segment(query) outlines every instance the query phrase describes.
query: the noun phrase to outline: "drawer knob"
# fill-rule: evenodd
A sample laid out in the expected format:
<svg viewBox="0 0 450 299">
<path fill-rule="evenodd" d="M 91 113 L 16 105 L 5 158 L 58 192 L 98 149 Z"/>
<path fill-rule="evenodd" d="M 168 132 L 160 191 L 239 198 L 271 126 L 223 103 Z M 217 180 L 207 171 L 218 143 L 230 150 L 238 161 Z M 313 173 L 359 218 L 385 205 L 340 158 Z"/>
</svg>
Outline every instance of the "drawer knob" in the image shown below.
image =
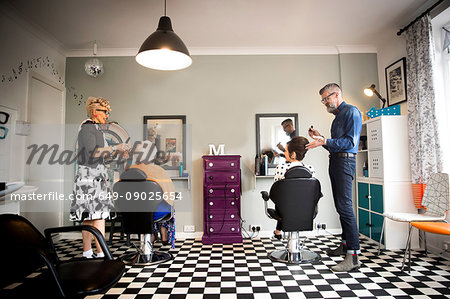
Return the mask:
<svg viewBox="0 0 450 299">
<path fill-rule="evenodd" d="M 213 206 L 213 202 L 208 203 L 211 205 L 209 206 Z"/>
<path fill-rule="evenodd" d="M 214 231 L 213 228 L 210 228 L 210 232 L 213 232 Z"/>
<path fill-rule="evenodd" d="M 232 161 L 231 166 L 234 167 L 235 165 L 234 161 L 233 163 Z"/>
<path fill-rule="evenodd" d="M 209 179 L 212 180 L 213 180 L 213 176 L 209 176 Z"/>
<path fill-rule="evenodd" d="M 215 191 L 213 189 L 209 189 L 209 193 L 213 193 Z"/>
<path fill-rule="evenodd" d="M 213 167 L 214 164 L 211 162 L 207 165 L 209 165 L 209 167 Z"/>
<path fill-rule="evenodd" d="M 233 180 L 235 179 L 235 176 L 231 175 L 233 176 L 229 177 Z"/>
<path fill-rule="evenodd" d="M 230 216 L 233 220 L 235 217 L 235 215 L 233 214 Z"/>
<path fill-rule="evenodd" d="M 232 194 L 233 193 L 235 192 L 235 189 L 232 189 L 230 190 Z"/>
<path fill-rule="evenodd" d="M 231 201 L 231 205 L 235 205 L 235 204 L 234 200 L 232 203 Z"/>
<path fill-rule="evenodd" d="M 209 218 L 212 219 L 213 219 L 213 215 L 210 215 Z"/>
<path fill-rule="evenodd" d="M 233 227 L 232 226 L 231 231 L 235 231 L 235 228 Z"/>
</svg>

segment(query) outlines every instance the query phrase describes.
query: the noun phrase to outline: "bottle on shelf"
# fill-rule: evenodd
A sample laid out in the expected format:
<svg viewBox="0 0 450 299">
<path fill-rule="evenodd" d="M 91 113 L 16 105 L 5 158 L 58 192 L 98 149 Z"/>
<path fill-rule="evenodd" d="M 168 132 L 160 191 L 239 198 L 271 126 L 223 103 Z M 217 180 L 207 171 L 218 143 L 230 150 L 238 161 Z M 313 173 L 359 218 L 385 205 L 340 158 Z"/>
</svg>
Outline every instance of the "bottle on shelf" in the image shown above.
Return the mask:
<svg viewBox="0 0 450 299">
<path fill-rule="evenodd" d="M 183 163 L 181 162 L 179 162 L 179 176 L 182 177 L 183 175 Z"/>
<path fill-rule="evenodd" d="M 369 176 L 368 173 L 368 161 L 366 161 L 368 160 L 364 161 L 363 166 L 363 173 L 364 177 L 368 177 Z"/>
<path fill-rule="evenodd" d="M 367 150 L 367 136 L 360 136 L 359 150 Z"/>
<path fill-rule="evenodd" d="M 268 160 L 268 156 L 266 155 L 263 156 L 264 170 L 264 174 L 267 175 L 268 175 L 268 164 L 269 164 Z"/>
<path fill-rule="evenodd" d="M 260 157 L 257 155 L 256 154 L 255 161 L 255 175 L 258 176 L 260 175 L 261 166 L 260 161 Z"/>
</svg>

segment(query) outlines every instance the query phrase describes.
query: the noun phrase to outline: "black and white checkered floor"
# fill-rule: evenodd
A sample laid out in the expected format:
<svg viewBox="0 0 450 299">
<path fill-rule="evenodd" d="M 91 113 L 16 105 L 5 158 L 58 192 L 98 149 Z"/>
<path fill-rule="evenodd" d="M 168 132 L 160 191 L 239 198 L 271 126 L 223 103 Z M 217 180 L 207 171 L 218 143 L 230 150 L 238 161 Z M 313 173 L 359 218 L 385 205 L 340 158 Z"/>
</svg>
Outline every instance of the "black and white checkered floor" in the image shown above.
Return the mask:
<svg viewBox="0 0 450 299">
<path fill-rule="evenodd" d="M 400 270 L 403 255 L 401 251 L 383 251 L 380 256 L 376 256 L 376 245 L 364 239 L 361 240 L 362 254 L 360 258 L 362 266 L 359 270 L 347 273 L 333 273 L 328 268 L 341 261 L 342 257 L 330 257 L 323 253 L 327 248 L 334 247 L 340 242 L 337 237 L 328 234 L 308 238 L 306 245 L 310 250 L 320 253 L 322 258 L 320 262 L 314 264 L 290 265 L 273 262 L 267 258 L 268 252 L 285 247 L 281 241 L 274 241 L 268 238 L 245 240 L 243 244 L 224 245 L 220 244 L 203 245 L 199 239 L 177 240 L 175 249 L 165 246 L 158 249 L 173 253 L 174 259 L 162 264 L 151 266 L 127 266 L 127 271 L 118 283 L 105 294 L 87 298 L 340 298 L 344 297 L 365 298 L 450 298 L 450 261 L 431 254 L 425 256 L 422 252 L 412 251 L 412 269 L 410 274 Z M 58 243 L 58 249 L 61 257 L 81 256 L 80 240 L 65 240 Z M 115 257 L 134 250 L 127 247 L 123 241 L 115 241 L 110 248 Z M 25 286 L 27 282 L 10 286 L 18 288 Z"/>
</svg>

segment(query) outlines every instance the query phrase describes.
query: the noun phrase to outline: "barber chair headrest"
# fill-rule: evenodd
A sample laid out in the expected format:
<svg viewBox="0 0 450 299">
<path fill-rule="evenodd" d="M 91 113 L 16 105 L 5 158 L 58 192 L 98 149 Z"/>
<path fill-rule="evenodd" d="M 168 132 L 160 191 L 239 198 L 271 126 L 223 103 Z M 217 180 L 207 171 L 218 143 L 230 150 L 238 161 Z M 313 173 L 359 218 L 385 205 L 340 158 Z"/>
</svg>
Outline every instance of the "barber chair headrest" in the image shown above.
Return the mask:
<svg viewBox="0 0 450 299">
<path fill-rule="evenodd" d="M 135 168 L 129 168 L 121 174 L 120 179 L 122 181 L 145 181 L 147 178 L 146 174 L 142 170 Z"/>
<path fill-rule="evenodd" d="M 285 179 L 294 178 L 310 178 L 312 177 L 312 173 L 306 168 L 302 166 L 295 166 L 297 167 L 290 168 L 285 174 Z"/>
</svg>

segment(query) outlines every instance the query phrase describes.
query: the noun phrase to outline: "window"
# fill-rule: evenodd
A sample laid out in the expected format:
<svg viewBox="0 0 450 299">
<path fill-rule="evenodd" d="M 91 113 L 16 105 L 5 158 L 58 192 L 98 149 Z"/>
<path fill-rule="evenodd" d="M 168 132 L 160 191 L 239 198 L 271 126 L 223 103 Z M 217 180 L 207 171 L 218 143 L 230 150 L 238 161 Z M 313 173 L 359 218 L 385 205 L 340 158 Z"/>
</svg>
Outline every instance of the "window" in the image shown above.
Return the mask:
<svg viewBox="0 0 450 299">
<path fill-rule="evenodd" d="M 450 172 L 450 137 L 448 133 L 450 129 L 450 52 L 450 48 L 443 49 L 443 47 L 445 36 L 445 32 L 442 28 L 450 28 L 450 8 L 448 8 L 432 19 L 432 26 L 434 42 L 435 58 L 435 64 L 433 68 L 434 74 L 434 80 L 436 101 L 437 119 L 438 117 L 441 141 L 441 147 L 443 155 L 443 163 L 442 167 L 444 172 Z"/>
</svg>

